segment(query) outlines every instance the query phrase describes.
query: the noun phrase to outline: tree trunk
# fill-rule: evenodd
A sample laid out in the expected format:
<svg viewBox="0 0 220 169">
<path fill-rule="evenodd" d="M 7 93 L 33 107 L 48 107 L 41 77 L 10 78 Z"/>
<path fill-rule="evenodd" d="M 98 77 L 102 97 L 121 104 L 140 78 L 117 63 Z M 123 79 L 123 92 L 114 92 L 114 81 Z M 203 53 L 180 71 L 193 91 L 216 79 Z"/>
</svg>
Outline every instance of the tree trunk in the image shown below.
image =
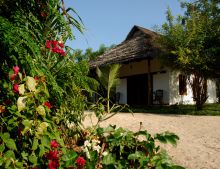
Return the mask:
<svg viewBox="0 0 220 169">
<path fill-rule="evenodd" d="M 207 93 L 207 79 L 197 74 L 194 74 L 193 77 L 194 78 L 190 77 L 189 78 L 190 83 L 193 93 L 193 99 L 196 103 L 196 109 L 198 110 L 202 110 L 203 106 L 207 99 L 208 98 Z"/>
</svg>

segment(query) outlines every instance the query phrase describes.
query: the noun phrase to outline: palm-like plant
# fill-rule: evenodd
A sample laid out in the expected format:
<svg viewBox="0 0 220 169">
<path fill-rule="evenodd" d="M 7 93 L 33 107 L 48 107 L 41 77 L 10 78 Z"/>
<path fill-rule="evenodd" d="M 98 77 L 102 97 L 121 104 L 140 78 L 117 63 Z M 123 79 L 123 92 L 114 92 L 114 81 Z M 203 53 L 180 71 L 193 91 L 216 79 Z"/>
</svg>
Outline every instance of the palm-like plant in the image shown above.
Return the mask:
<svg viewBox="0 0 220 169">
<path fill-rule="evenodd" d="M 115 64 L 111 65 L 108 65 L 100 69 L 98 67 L 96 70 L 97 75 L 99 78 L 99 80 L 102 86 L 106 89 L 107 93 L 107 113 L 110 113 L 110 94 L 113 89 L 119 82 L 119 78 L 118 78 L 120 66 L 119 64 Z"/>
</svg>

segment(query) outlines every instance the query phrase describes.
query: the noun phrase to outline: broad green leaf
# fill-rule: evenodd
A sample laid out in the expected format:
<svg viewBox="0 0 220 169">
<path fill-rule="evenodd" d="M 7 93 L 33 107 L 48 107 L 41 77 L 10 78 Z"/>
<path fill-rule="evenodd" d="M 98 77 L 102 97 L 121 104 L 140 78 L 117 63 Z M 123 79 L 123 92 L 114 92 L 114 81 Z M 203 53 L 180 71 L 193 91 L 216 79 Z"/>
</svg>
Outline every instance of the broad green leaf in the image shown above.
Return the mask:
<svg viewBox="0 0 220 169">
<path fill-rule="evenodd" d="M 110 152 L 109 154 L 105 155 L 107 156 L 104 156 L 103 160 L 103 164 L 106 165 L 114 164 L 115 163 L 115 159 Z"/>
<path fill-rule="evenodd" d="M 24 120 L 23 119 L 22 123 L 25 127 L 23 131 L 22 130 L 22 135 L 23 135 L 31 129 L 33 122 L 33 120 L 26 120 L 28 119 Z"/>
<path fill-rule="evenodd" d="M 129 160 L 133 160 L 140 159 L 143 155 L 144 157 L 144 153 L 139 151 L 134 152 L 136 153 L 130 154 L 129 154 L 128 158 Z"/>
<path fill-rule="evenodd" d="M 48 151 L 45 149 L 43 145 L 39 145 L 40 150 L 39 155 L 41 157 Z"/>
<path fill-rule="evenodd" d="M 15 164 L 18 168 L 22 168 L 23 166 L 23 162 L 18 162 L 18 160 Z"/>
<path fill-rule="evenodd" d="M 0 152 L 2 153 L 5 149 L 5 145 L 2 143 L 0 146 Z"/>
<path fill-rule="evenodd" d="M 35 154 L 31 154 L 33 155 L 29 156 L 29 161 L 35 165 L 37 164 L 37 161 L 38 159 Z"/>
<path fill-rule="evenodd" d="M 9 149 L 16 150 L 17 150 L 17 148 L 14 140 L 12 139 L 8 139 L 6 143 L 6 145 Z"/>
<path fill-rule="evenodd" d="M 8 133 L 5 133 L 1 134 L 1 137 L 4 143 L 5 142 L 6 143 L 9 138 L 10 140 L 10 134 Z"/>
<path fill-rule="evenodd" d="M 1 167 L 4 162 L 4 158 L 2 157 L 0 157 L 0 165 Z"/>
<path fill-rule="evenodd" d="M 4 155 L 4 157 L 9 158 L 13 158 L 14 160 L 15 156 L 15 155 L 13 151 L 12 150 L 8 150 Z"/>
<path fill-rule="evenodd" d="M 28 153 L 27 153 L 23 151 L 21 154 L 23 159 L 26 160 L 28 159 Z"/>
<path fill-rule="evenodd" d="M 50 147 L 50 140 L 48 136 L 44 135 L 41 140 L 42 145 L 45 147 L 51 148 Z"/>
<path fill-rule="evenodd" d="M 76 159 L 78 155 L 75 151 L 67 151 L 62 157 L 62 161 L 66 161 L 64 162 L 64 166 L 62 167 L 67 167 L 72 166 Z"/>
<path fill-rule="evenodd" d="M 39 144 L 38 143 L 38 139 L 36 138 L 34 138 L 32 148 L 32 150 L 36 150 L 37 149 Z"/>
<path fill-rule="evenodd" d="M 5 161 L 5 168 L 9 169 L 10 164 L 11 166 L 12 160 L 9 158 L 7 158 Z M 10 168 L 11 168 L 11 167 L 10 166 Z"/>
</svg>

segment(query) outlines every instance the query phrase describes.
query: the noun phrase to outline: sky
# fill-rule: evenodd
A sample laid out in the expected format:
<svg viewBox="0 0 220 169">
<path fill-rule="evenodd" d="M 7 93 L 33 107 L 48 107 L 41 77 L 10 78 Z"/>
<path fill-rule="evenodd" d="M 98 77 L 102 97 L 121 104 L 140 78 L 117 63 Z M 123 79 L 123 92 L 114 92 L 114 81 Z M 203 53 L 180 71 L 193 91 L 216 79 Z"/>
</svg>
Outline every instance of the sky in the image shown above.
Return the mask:
<svg viewBox="0 0 220 169">
<path fill-rule="evenodd" d="M 174 16 L 184 13 L 180 6 L 179 0 L 65 0 L 65 6 L 74 8 L 82 19 L 84 24 L 85 30 L 84 34 L 81 34 L 78 30 L 73 29 L 75 40 L 66 42 L 68 43 L 66 44 L 74 49 L 80 49 L 84 51 L 88 48 L 92 48 L 94 52 L 95 51 L 103 44 L 108 47 L 114 44 L 116 45 L 120 43 L 125 39 L 127 35 L 134 25 L 136 25 L 152 30 L 154 30 L 155 25 L 160 26 L 166 22 L 166 11 L 168 6 L 169 6 Z"/>
</svg>

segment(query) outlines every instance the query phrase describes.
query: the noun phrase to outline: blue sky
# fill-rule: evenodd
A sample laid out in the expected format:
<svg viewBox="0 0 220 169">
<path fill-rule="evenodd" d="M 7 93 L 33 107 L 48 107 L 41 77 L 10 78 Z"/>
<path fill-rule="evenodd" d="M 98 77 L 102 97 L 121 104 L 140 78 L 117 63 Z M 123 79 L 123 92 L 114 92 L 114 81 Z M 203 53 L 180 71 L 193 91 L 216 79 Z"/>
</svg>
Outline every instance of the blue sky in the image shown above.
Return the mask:
<svg viewBox="0 0 220 169">
<path fill-rule="evenodd" d="M 82 19 L 86 29 L 83 35 L 77 31 L 73 30 L 76 40 L 66 43 L 74 49 L 80 49 L 84 50 L 90 47 L 94 50 L 97 50 L 101 44 L 108 46 L 121 43 L 125 38 L 133 26 L 136 25 L 144 27 L 153 30 L 154 25 L 161 25 L 166 21 L 166 17 L 165 13 L 168 6 L 169 6 L 173 14 L 173 15 L 182 14 L 183 10 L 180 8 L 180 4 L 178 0 L 66 0 L 66 7 L 70 6 L 74 8 L 78 13 Z"/>
</svg>

